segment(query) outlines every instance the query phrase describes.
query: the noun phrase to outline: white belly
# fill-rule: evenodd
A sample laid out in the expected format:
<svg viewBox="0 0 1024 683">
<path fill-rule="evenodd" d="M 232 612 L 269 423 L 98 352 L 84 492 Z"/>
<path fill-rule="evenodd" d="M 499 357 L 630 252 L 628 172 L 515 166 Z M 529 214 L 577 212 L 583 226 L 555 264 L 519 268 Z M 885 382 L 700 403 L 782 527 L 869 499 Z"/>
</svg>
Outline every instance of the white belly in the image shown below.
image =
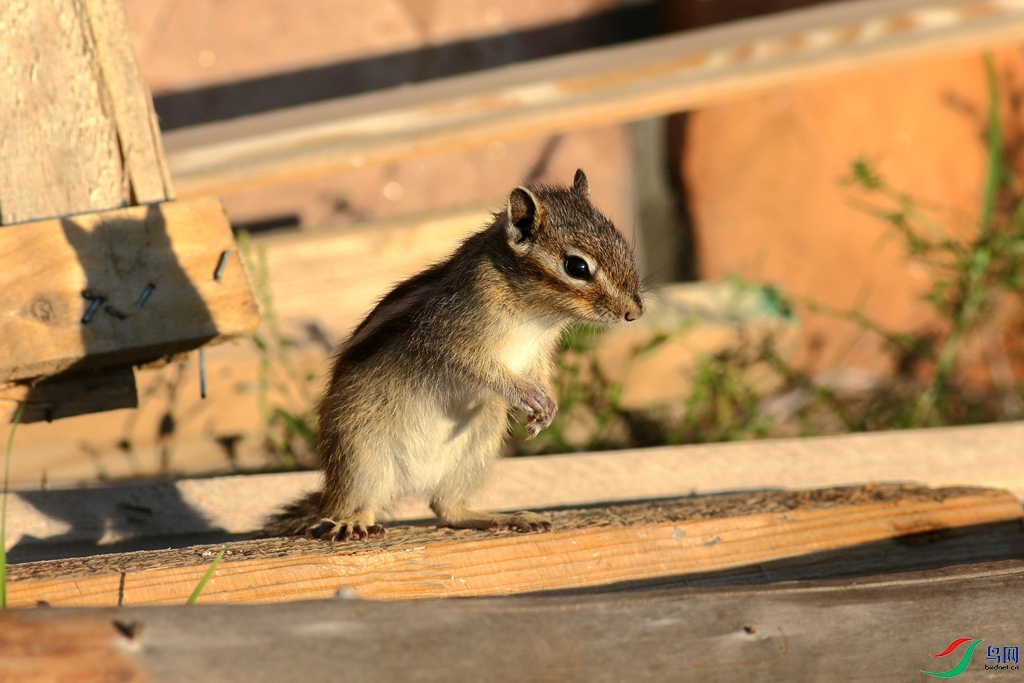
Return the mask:
<svg viewBox="0 0 1024 683">
<path fill-rule="evenodd" d="M 551 354 L 562 328 L 562 319 L 547 316 L 526 318 L 508 326 L 498 345 L 498 355 L 503 364 L 515 375 L 530 375 L 537 366 Z"/>
<path fill-rule="evenodd" d="M 498 455 L 507 424 L 507 410 L 502 401 L 489 392 L 474 389 L 458 400 L 447 403 L 425 396 L 409 405 L 404 417 L 404 427 L 393 432 L 397 437 L 389 446 L 394 475 L 392 495 L 386 497 L 396 500 L 410 495 L 431 497 L 437 491 L 460 485 L 458 480 L 478 480 Z"/>
</svg>

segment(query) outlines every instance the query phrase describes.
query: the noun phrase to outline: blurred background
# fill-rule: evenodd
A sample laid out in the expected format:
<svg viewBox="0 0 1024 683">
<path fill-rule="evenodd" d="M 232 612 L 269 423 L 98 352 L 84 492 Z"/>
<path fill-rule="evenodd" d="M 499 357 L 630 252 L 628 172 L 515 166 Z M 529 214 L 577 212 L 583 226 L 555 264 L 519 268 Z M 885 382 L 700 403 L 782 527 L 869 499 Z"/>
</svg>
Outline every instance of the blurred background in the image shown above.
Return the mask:
<svg viewBox="0 0 1024 683">
<path fill-rule="evenodd" d="M 264 322 L 255 340 L 207 350 L 208 399 L 200 400 L 195 356 L 138 374 L 140 408 L 21 426 L 10 482 L 19 484 L 310 467 L 313 407 L 328 354 L 390 285 L 445 255 L 462 237 L 485 224 L 512 187 L 525 181 L 569 183 L 577 167 L 586 170 L 595 202 L 636 246 L 652 312 L 638 325 L 606 332 L 576 328 L 563 340 L 559 419 L 540 439 L 509 444 L 509 455 L 803 435 L 1015 419 L 1021 415 L 1021 292 L 1024 288 L 1021 186 L 1024 74 L 1019 48 L 921 58 L 762 91 L 691 112 L 534 138 L 497 140 L 475 148 L 408 159 L 221 195 L 263 309 Z M 133 41 L 171 155 L 181 137 L 197 127 L 576 51 L 592 49 L 829 2 L 781 0 L 125 0 Z"/>
</svg>

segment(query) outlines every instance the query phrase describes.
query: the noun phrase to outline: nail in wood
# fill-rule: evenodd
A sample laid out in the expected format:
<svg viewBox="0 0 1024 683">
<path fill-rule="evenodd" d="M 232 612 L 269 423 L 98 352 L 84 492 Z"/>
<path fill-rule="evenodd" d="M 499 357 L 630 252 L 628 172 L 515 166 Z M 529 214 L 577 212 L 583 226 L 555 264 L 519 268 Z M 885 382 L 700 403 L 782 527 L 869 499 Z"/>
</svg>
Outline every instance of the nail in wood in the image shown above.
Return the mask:
<svg viewBox="0 0 1024 683">
<path fill-rule="evenodd" d="M 214 281 L 220 281 L 226 268 L 231 252 L 226 250 L 221 253 L 214 275 Z"/>
<path fill-rule="evenodd" d="M 149 283 L 143 290 L 135 304 L 135 306 L 140 308 L 144 306 L 155 288 L 155 284 Z"/>
</svg>

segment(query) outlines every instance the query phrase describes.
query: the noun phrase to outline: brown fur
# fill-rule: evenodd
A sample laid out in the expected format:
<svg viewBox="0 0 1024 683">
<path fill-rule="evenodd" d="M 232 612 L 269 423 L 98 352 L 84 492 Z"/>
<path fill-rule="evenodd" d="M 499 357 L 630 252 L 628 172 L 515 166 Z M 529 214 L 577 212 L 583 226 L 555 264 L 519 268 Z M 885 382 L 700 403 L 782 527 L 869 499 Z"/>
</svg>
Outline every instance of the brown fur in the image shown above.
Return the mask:
<svg viewBox="0 0 1024 683">
<path fill-rule="evenodd" d="M 469 237 L 448 259 L 397 285 L 382 299 L 336 353 L 326 391 L 318 407 L 319 427 L 317 447 L 325 486 L 270 518 L 264 530 L 267 535 L 305 534 L 338 540 L 383 534 L 374 514 L 405 495 L 425 495 L 444 524 L 488 529 L 543 530 L 551 525 L 534 513 L 506 515 L 465 510 L 465 498 L 482 483 L 488 466 L 498 455 L 506 433 L 508 407 L 524 408 L 531 435 L 548 425 L 556 407 L 552 398 L 553 351 L 561 328 L 574 321 L 608 323 L 637 317 L 644 312 L 635 265 L 628 245 L 608 220 L 591 204 L 585 176 L 580 171 L 572 188 L 537 186 L 512 190 L 507 210 L 496 214 L 489 227 Z M 564 259 L 578 254 L 597 268 L 590 281 L 575 280 L 564 273 Z"/>
</svg>

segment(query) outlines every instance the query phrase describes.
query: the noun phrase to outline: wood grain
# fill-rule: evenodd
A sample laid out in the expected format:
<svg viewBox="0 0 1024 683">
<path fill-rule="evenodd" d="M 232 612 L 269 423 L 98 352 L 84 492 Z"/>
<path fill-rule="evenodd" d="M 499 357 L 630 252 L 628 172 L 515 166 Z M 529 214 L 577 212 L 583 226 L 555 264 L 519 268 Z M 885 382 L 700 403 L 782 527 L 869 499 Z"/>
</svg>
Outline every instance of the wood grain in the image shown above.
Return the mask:
<svg viewBox="0 0 1024 683">
<path fill-rule="evenodd" d="M 256 683 L 293 680 L 297 670 L 305 683 L 344 681 L 356 683 L 398 680 L 446 683 L 452 682 L 647 681 L 654 683 L 694 680 L 722 683 L 813 681 L 817 683 L 875 682 L 896 683 L 923 679 L 922 671 L 944 671 L 953 665 L 931 657 L 961 634 L 983 634 L 984 639 L 963 680 L 1011 679 L 1015 672 L 984 672 L 984 646 L 1017 644 L 1024 605 L 1024 561 L 1010 561 L 866 578 L 707 589 L 682 588 L 575 596 L 542 596 L 392 603 L 340 600 L 252 606 L 211 605 L 84 610 L 10 610 L 0 614 L 0 638 L 15 636 L 33 645 L 0 659 L 0 673 L 31 663 L 56 667 L 67 661 L 67 650 L 88 643 L 119 652 L 154 682 L 247 680 Z M 135 627 L 130 638 L 113 633 L 115 621 Z M 964 645 L 951 658 L 962 657 Z"/>
<path fill-rule="evenodd" d="M 0 310 L 11 313 L 0 318 L 0 381 L 50 375 L 73 368 L 77 370 L 137 363 L 253 332 L 258 324 L 258 313 L 222 207 L 213 199 L 183 203 L 168 203 L 31 223 L 0 229 Z M 236 255 L 219 282 L 213 278 L 221 253 L 226 251 Z M 82 323 L 92 301 L 82 294 L 104 299 L 88 323 Z M 142 307 L 136 305 L 149 283 L 155 287 Z"/>
<path fill-rule="evenodd" d="M 0 5 L 0 26 L 4 27 L 0 50 L 0 73 L 6 74 L 0 98 L 0 225 L 71 214 L 108 209 L 127 204 L 130 192 L 123 178 L 117 131 L 106 96 L 99 86 L 90 32 L 84 31 L 77 1 L 37 2 L 33 0 L 11 0 Z"/>
<path fill-rule="evenodd" d="M 138 403 L 134 370 L 130 367 L 118 367 L 69 375 L 60 375 L 49 378 L 39 378 L 29 381 L 0 384 L 0 421 L 12 423 L 20 405 L 25 405 L 19 424 L 46 422 L 82 414 L 136 407 Z"/>
<path fill-rule="evenodd" d="M 123 6 L 119 0 L 57 0 L 41 3 L 30 0 L 11 0 L 0 7 L 0 21 L 5 39 L 0 44 L 0 70 L 7 75 L 0 101 L 0 221 L 2 225 L 171 199 L 173 195 L 149 93 L 141 77 L 132 47 Z"/>
<path fill-rule="evenodd" d="M 537 136 L 680 111 L 739 97 L 750 92 L 829 76 L 863 67 L 950 51 L 968 51 L 1024 37 L 1024 7 L 1016 0 L 859 0 L 810 8 L 618 46 L 525 63 L 479 73 L 444 79 L 171 132 L 165 136 L 168 164 L 181 196 L 231 192 L 268 184 L 295 181 L 357 167 L 484 145 L 493 141 Z"/>
<path fill-rule="evenodd" d="M 120 634 L 112 619 L 95 615 L 65 615 L 58 619 L 15 625 L 10 622 L 0 630 L 0 680 L 39 683 L 58 683 L 64 681 L 77 681 L 81 683 L 141 683 L 149 679 L 125 653 Z"/>
<path fill-rule="evenodd" d="M 534 509 L 772 488 L 787 490 L 854 485 L 868 481 L 908 481 L 930 486 L 981 486 L 1009 488 L 1018 498 L 1024 498 L 1024 473 L 1020 466 L 1020 445 L 1024 440 L 1024 423 L 1005 424 L 659 448 L 502 459 L 496 463 L 489 484 L 475 495 L 471 503 L 480 509 L 503 510 Z M 8 502 L 7 539 L 11 553 L 57 556 L 71 544 L 94 553 L 112 544 L 179 535 L 253 533 L 271 512 L 317 486 L 319 475 L 311 471 L 172 481 L 144 482 L 47 490 L 16 489 Z M 399 522 L 433 517 L 424 500 L 409 500 L 393 509 L 388 518 Z"/>
<path fill-rule="evenodd" d="M 131 34 L 122 0 L 81 0 L 83 25 L 91 35 L 91 48 L 99 68 L 97 78 L 100 90 L 113 113 L 125 173 L 130 184 L 132 204 L 143 204 L 173 199 L 174 193 L 164 158 L 159 128 L 149 89 L 142 77 L 131 39 Z"/>
<path fill-rule="evenodd" d="M 486 226 L 493 217 L 485 207 L 472 207 L 454 212 L 375 222 L 356 227 L 328 229 L 254 239 L 252 247 L 265 253 L 268 283 L 277 315 L 289 327 L 299 329 L 313 321 L 336 340 L 348 334 L 394 284 L 415 274 L 452 253 L 463 239 Z"/>
<path fill-rule="evenodd" d="M 0 71 L 6 75 L 0 100 L 0 226 L 172 199 L 173 195 L 152 103 L 133 51 L 123 6 L 120 0 L 55 0 L 41 3 L 30 0 L 11 0 L 0 5 Z M 81 269 L 57 275 L 46 267 L 59 267 L 55 253 L 36 253 L 20 236 L 0 230 L 3 247 L 0 310 L 6 323 L 0 325 L 0 352 L 6 356 L 28 346 L 40 352 L 68 350 L 70 323 L 54 319 L 55 283 L 64 278 L 73 280 Z M 26 402 L 25 420 L 35 421 L 136 405 L 134 374 L 125 364 L 101 378 L 87 372 L 25 384 L 4 384 L 8 380 L 50 374 L 77 362 L 76 351 L 49 364 L 29 364 L 28 373 L 0 370 L 0 415 L 10 420 L 17 402 Z M 30 306 L 31 331 L 18 323 L 27 311 L 22 306 Z M 43 240 L 34 246 L 44 250 L 54 247 Z M 63 324 L 65 334 L 49 334 Z M 40 282 L 39 277 L 53 277 L 54 283 Z M 24 358 L 17 356 L 4 359 L 16 363 Z M 80 345 L 92 345 L 95 339 L 83 340 Z M 27 293 L 37 299 L 20 300 Z M 7 277 L 18 278 L 13 287 Z"/>
<path fill-rule="evenodd" d="M 704 573 L 941 530 L 1021 520 L 1021 504 L 1006 491 L 956 488 L 936 490 L 910 486 L 875 486 L 795 492 L 768 491 L 552 512 L 553 533 L 535 535 L 395 527 L 384 540 L 342 545 L 297 539 L 273 539 L 229 544 L 229 550 L 203 594 L 203 602 L 270 602 L 330 597 L 342 587 L 361 597 L 385 600 L 492 595 L 593 587 L 622 582 Z M 144 552 L 19 564 L 9 567 L 8 605 L 29 607 L 39 601 L 62 606 L 180 604 L 190 593 L 215 552 L 216 546 L 173 551 Z"/>
</svg>

